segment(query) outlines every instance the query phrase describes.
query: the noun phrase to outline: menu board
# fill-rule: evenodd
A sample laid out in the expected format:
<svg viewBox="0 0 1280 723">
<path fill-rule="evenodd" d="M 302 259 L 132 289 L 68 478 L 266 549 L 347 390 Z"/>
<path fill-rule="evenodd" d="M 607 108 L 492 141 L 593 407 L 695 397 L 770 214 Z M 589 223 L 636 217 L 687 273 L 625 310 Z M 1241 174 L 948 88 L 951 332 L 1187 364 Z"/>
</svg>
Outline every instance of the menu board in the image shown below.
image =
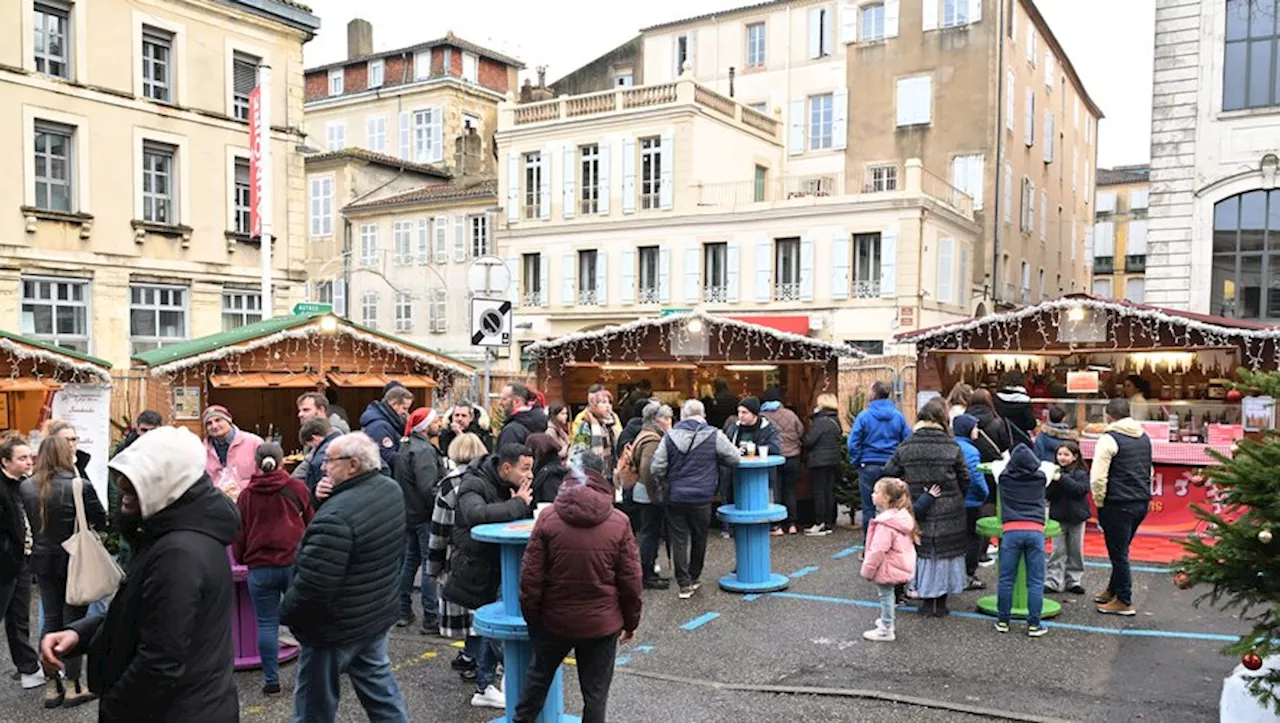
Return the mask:
<svg viewBox="0 0 1280 723">
<path fill-rule="evenodd" d="M 101 501 L 107 499 L 107 467 L 110 439 L 110 387 L 105 385 L 68 384 L 54 394 L 52 406 L 52 415 L 69 423 L 75 428 L 78 438 L 77 448 L 91 456 L 88 472 L 89 479 Z"/>
<path fill-rule="evenodd" d="M 1245 431 L 1253 432 L 1267 430 L 1274 428 L 1275 414 L 1275 399 L 1269 396 L 1250 396 L 1242 398 L 1242 415 Z"/>
<path fill-rule="evenodd" d="M 1067 373 L 1066 381 L 1068 394 L 1097 394 L 1100 386 L 1099 377 L 1098 371 L 1072 371 Z"/>
</svg>

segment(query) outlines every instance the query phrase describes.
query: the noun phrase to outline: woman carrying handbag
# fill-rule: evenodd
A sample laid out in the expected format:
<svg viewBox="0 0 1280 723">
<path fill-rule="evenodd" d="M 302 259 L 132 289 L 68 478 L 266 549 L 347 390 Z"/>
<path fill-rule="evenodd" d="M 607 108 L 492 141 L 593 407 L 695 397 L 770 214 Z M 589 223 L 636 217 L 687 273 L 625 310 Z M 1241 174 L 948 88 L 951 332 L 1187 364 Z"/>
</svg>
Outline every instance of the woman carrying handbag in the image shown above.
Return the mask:
<svg viewBox="0 0 1280 723">
<path fill-rule="evenodd" d="M 69 624 L 85 616 L 90 600 L 74 605 L 68 598 L 68 580 L 71 557 L 63 545 L 77 533 L 77 516 L 84 520 L 90 528 L 105 529 L 106 515 L 93 486 L 82 482 L 76 466 L 76 439 L 73 434 L 52 432 L 59 423 L 55 422 L 40 446 L 33 475 L 21 485 L 21 493 L 33 534 L 32 569 L 37 578 L 45 613 L 42 635 L 61 630 Z M 93 696 L 80 679 L 82 657 L 66 660 L 65 682 L 55 674 L 46 680 L 44 703 L 45 708 L 74 707 L 92 700 Z M 82 513 L 77 514 L 76 486 L 81 487 Z"/>
</svg>

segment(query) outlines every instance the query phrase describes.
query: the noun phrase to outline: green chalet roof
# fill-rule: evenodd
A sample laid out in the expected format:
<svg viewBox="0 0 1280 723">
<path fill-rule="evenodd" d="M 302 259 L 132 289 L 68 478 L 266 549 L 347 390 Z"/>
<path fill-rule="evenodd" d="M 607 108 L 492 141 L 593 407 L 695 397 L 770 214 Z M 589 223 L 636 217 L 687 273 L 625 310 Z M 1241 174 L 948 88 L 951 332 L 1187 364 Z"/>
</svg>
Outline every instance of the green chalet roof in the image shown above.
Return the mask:
<svg viewBox="0 0 1280 723">
<path fill-rule="evenodd" d="M 36 357 L 51 361 L 55 364 L 79 373 L 97 377 L 109 383 L 111 363 L 105 360 L 28 337 L 0 328 L 0 348 L 10 352 L 20 358 Z M 24 350 L 22 346 L 32 347 Z"/>
<path fill-rule="evenodd" d="M 131 359 L 151 370 L 153 374 L 177 371 L 207 361 L 206 356 L 227 348 L 229 353 L 244 353 L 276 342 L 275 335 L 284 334 L 289 337 L 299 337 L 319 332 L 318 320 L 328 314 L 305 314 L 275 317 L 227 331 L 172 344 L 134 355 Z M 471 375 L 475 373 L 475 367 L 463 361 L 413 342 L 362 326 L 340 317 L 334 317 L 339 325 L 337 333 L 363 337 L 365 341 L 395 349 L 425 364 L 446 369 L 454 373 Z"/>
</svg>

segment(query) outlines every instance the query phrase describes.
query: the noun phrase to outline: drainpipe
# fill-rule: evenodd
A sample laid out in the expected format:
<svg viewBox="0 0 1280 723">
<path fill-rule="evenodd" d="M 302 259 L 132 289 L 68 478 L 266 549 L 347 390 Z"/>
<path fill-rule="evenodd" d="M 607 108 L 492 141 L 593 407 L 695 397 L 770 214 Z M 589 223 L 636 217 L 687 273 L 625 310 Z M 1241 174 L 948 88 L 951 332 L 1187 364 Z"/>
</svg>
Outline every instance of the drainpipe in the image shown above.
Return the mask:
<svg viewBox="0 0 1280 723">
<path fill-rule="evenodd" d="M 730 66 L 728 70 L 728 82 L 729 80 L 728 96 L 732 99 L 735 95 L 735 76 L 736 72 L 734 66 Z"/>
<path fill-rule="evenodd" d="M 917 259 L 917 289 L 916 322 L 919 329 L 924 327 L 919 326 L 922 313 L 923 301 L 926 294 L 923 285 L 923 261 L 924 231 L 928 210 L 922 206 L 920 212 L 918 232 Z"/>
<path fill-rule="evenodd" d="M 996 118 L 997 138 L 995 159 L 996 159 L 993 212 L 992 216 L 993 238 L 991 285 L 993 300 L 998 302 L 1000 259 L 1000 238 L 1002 222 L 1002 214 L 1001 203 L 1003 195 L 1003 155 L 1005 131 L 1001 118 L 1005 111 L 1004 93 L 1012 91 L 1005 87 L 1006 72 L 1003 63 L 1003 53 L 1005 45 L 1006 29 L 1005 23 L 1007 12 L 1001 2 L 997 42 L 997 72 L 998 84 Z M 1019 0 L 1005 0 L 1009 3 L 1014 3 Z"/>
</svg>

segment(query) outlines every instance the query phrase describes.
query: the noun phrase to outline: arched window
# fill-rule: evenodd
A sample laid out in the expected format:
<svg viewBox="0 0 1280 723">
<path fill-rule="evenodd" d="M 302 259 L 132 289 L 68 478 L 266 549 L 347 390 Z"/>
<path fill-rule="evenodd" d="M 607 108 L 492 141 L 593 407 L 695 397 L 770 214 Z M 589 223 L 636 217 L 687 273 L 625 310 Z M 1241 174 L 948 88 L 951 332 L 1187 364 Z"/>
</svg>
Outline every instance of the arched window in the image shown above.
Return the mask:
<svg viewBox="0 0 1280 723">
<path fill-rule="evenodd" d="M 1280 319 L 1280 191 L 1257 190 L 1246 192 L 1223 200 L 1215 204 L 1212 249 L 1212 279 L 1210 310 L 1212 314 L 1245 319 Z"/>
</svg>

